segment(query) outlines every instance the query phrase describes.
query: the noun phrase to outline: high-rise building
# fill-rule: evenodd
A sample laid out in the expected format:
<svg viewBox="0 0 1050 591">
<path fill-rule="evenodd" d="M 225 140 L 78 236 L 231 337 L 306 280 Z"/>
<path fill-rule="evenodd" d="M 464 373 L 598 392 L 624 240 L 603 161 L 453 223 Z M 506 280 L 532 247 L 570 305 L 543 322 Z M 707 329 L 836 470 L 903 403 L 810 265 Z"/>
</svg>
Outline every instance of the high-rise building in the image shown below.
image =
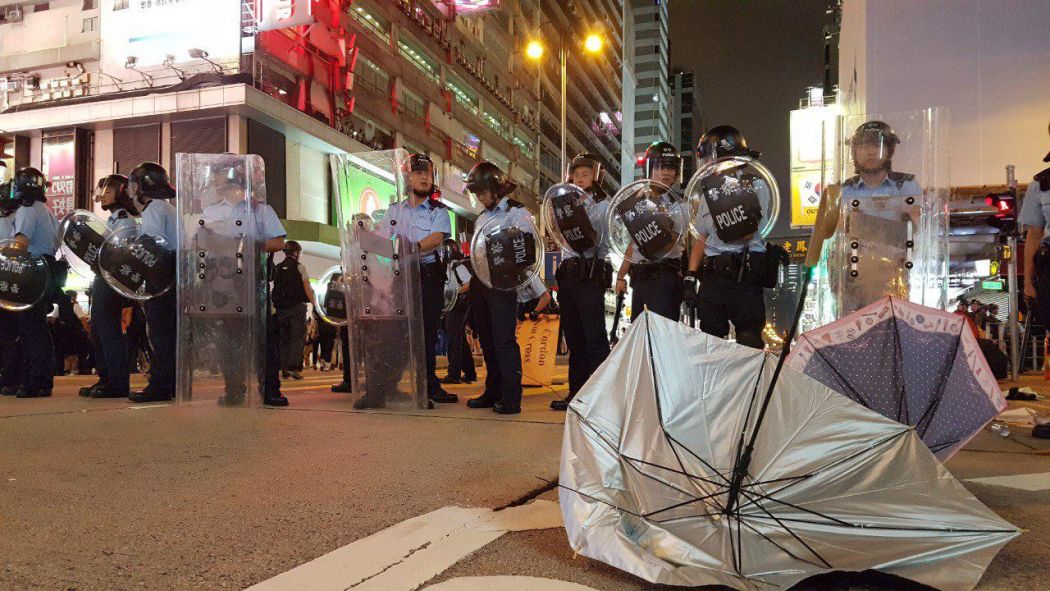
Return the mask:
<svg viewBox="0 0 1050 591">
<path fill-rule="evenodd" d="M 568 61 L 567 152 L 593 152 L 606 162 L 614 189 L 621 166 L 622 9 L 618 3 L 600 0 L 567 4 L 535 0 L 506 0 L 501 4 L 471 0 L 364 0 L 321 2 L 306 0 L 181 0 L 177 2 L 141 2 L 137 0 L 27 0 L 0 6 L 0 136 L 10 140 L 8 169 L 35 164 L 59 180 L 49 202 L 59 215 L 72 207 L 91 208 L 90 193 L 96 179 L 115 171 L 125 173 L 141 161 L 155 161 L 171 168 L 178 152 L 256 153 L 266 160 L 268 198 L 294 238 L 306 244 L 306 250 L 334 258 L 336 215 L 383 207 L 391 195 L 350 202 L 330 176 L 329 156 L 396 147 L 429 153 L 438 168 L 443 199 L 457 215 L 456 226 L 466 230 L 479 209 L 463 194 L 462 175 L 483 158 L 505 168 L 521 187 L 517 196 L 532 208 L 544 186 L 560 178 L 560 70 L 555 49 L 535 64 L 522 55 L 527 40 L 540 34 L 553 50 L 556 40 L 566 43 Z M 601 33 L 606 41 L 598 55 L 583 55 L 576 40 L 593 29 Z"/>
<path fill-rule="evenodd" d="M 666 0 L 628 0 L 633 14 L 634 38 L 634 66 L 636 85 L 634 96 L 634 148 L 636 156 L 640 156 L 649 145 L 656 141 L 668 141 L 671 137 L 671 112 L 672 102 L 669 81 L 669 67 L 668 56 L 669 46 L 668 9 Z M 638 168 L 637 175 L 641 174 Z"/>
<path fill-rule="evenodd" d="M 699 93 L 695 86 L 695 77 L 693 71 L 676 70 L 671 74 L 670 85 L 673 96 L 672 139 L 684 159 L 684 169 L 683 182 L 691 177 L 695 169 L 695 147 L 699 138 L 701 127 Z"/>
</svg>

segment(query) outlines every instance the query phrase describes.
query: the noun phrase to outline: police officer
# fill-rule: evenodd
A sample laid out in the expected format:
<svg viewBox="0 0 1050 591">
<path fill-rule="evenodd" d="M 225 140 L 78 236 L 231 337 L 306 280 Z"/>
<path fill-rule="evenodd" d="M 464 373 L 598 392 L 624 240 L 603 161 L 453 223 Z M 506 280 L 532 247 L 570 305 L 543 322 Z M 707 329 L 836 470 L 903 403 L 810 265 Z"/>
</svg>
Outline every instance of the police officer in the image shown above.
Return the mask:
<svg viewBox="0 0 1050 591">
<path fill-rule="evenodd" d="M 15 213 L 13 228 L 16 249 L 27 250 L 31 257 L 45 259 L 54 270 L 55 266 L 54 255 L 58 247 L 59 236 L 57 222 L 46 205 L 45 191 L 48 184 L 40 171 L 28 166 L 17 173 L 13 182 L 14 199 L 21 203 Z M 54 287 L 53 283 L 46 286 L 44 296 L 32 307 L 17 314 L 18 333 L 24 355 L 25 371 L 21 386 L 16 393 L 18 398 L 48 397 L 52 394 L 54 367 L 54 346 L 47 322 L 47 316 L 52 307 Z"/>
<path fill-rule="evenodd" d="M 684 252 L 684 239 L 680 238 L 662 260 L 654 262 L 647 261 L 632 245 L 628 246 L 626 256 L 617 273 L 615 288 L 616 293 L 625 293 L 627 289 L 627 276 L 630 275 L 632 291 L 631 304 L 631 321 L 646 309 L 676 321 L 679 319 L 682 300 L 682 256 Z M 682 172 L 682 160 L 677 150 L 669 142 L 657 142 L 648 147 L 644 156 L 645 177 L 670 188 L 671 193 L 652 197 L 674 215 L 677 224 L 683 201 L 674 186 L 680 180 Z M 688 230 L 676 226 L 673 230 L 681 234 Z"/>
<path fill-rule="evenodd" d="M 233 227 L 248 228 L 262 252 L 271 254 L 282 250 L 285 245 L 286 232 L 276 213 L 269 204 L 245 200 L 244 190 L 246 170 L 240 162 L 236 162 L 218 179 L 215 189 L 222 198 L 204 208 L 202 219 L 207 227 L 211 222 L 233 221 Z M 262 391 L 264 404 L 270 406 L 287 406 L 290 401 L 280 392 L 280 343 L 277 318 L 270 313 L 269 278 L 265 282 L 267 288 L 265 313 L 265 356 L 261 373 L 260 387 Z M 247 389 L 247 370 L 239 353 L 244 347 L 238 344 L 220 349 L 220 362 L 225 384 L 225 391 L 218 404 L 225 406 L 242 405 Z M 248 335 L 248 327 L 241 318 L 225 321 L 232 335 Z"/>
<path fill-rule="evenodd" d="M 445 242 L 448 259 L 447 282 L 450 289 L 456 289 L 456 299 L 451 309 L 446 312 L 445 323 L 445 330 L 448 337 L 448 369 L 446 377 L 441 380 L 443 384 L 473 383 L 477 378 L 472 350 L 466 336 L 466 328 L 468 324 L 473 325 L 472 318 L 473 313 L 471 302 L 470 282 L 472 277 L 470 261 L 464 256 L 458 243 L 450 239 Z"/>
<path fill-rule="evenodd" d="M 605 328 L 605 292 L 610 286 L 613 266 L 607 261 L 608 245 L 605 219 L 608 211 L 608 201 L 600 186 L 602 169 L 599 161 L 591 154 L 580 154 L 571 161 L 567 181 L 584 190 L 586 194 L 579 199 L 577 205 L 582 207 L 596 235 L 592 245 L 580 251 L 562 249 L 562 261 L 556 273 L 561 314 L 561 325 L 569 352 L 569 391 L 565 398 L 552 401 L 550 407 L 554 410 L 566 410 L 570 402 L 609 353 L 608 335 Z"/>
<path fill-rule="evenodd" d="M 309 276 L 304 265 L 300 261 L 302 246 L 295 240 L 285 242 L 283 250 L 286 259 L 273 267 L 272 288 L 272 297 L 280 338 L 281 377 L 299 380 L 304 378 L 298 371 L 302 363 L 306 329 L 306 304 L 312 304 L 316 310 L 317 304 L 313 290 L 309 282 Z"/>
<path fill-rule="evenodd" d="M 1024 251 L 1024 259 L 1025 269 L 1034 269 L 1035 273 L 1025 273 L 1024 295 L 1029 302 L 1035 303 L 1036 318 L 1044 323 L 1050 316 L 1044 312 L 1050 308 L 1050 256 L 1047 256 L 1047 241 L 1050 241 L 1050 180 L 1050 167 L 1035 175 L 1025 194 L 1018 220 L 1026 229 L 1026 247 Z M 1043 159 L 1044 163 L 1050 163 L 1050 152 Z"/>
<path fill-rule="evenodd" d="M 522 386 L 522 369 L 520 351 L 516 338 L 517 307 L 519 303 L 537 301 L 534 312 L 544 310 L 551 299 L 541 278 L 537 276 L 516 292 L 495 290 L 480 281 L 471 281 L 472 302 L 476 327 L 481 342 L 487 375 L 483 394 L 466 402 L 469 408 L 492 408 L 497 414 L 516 414 L 521 412 Z M 493 218 L 516 224 L 519 228 L 530 229 L 535 237 L 539 239 L 532 217 L 522 204 L 509 197 L 517 187 L 494 163 L 482 162 L 473 167 L 466 178 L 466 190 L 475 196 L 485 209 L 476 221 L 476 227 L 481 228 Z"/>
<path fill-rule="evenodd" d="M 148 384 L 143 390 L 131 393 L 129 399 L 135 403 L 169 401 L 174 398 L 176 385 L 176 319 L 177 313 L 175 288 L 161 295 L 147 300 L 143 303 L 149 342 L 153 352 L 151 360 Z M 141 207 L 141 231 L 143 235 L 163 238 L 169 248 L 175 249 L 177 242 L 178 213 L 171 201 L 176 197 L 166 170 L 157 163 L 145 162 L 134 168 L 128 176 L 127 194 Z"/>
<path fill-rule="evenodd" d="M 425 154 L 412 154 L 403 165 L 402 174 L 407 198 L 389 207 L 380 225 L 388 236 L 397 235 L 416 244 L 420 253 L 420 276 L 428 397 L 432 401 L 438 403 L 456 403 L 459 397 L 444 390 L 436 374 L 436 346 L 443 300 L 443 292 L 446 275 L 437 252 L 443 241 L 451 236 L 451 221 L 447 207 L 440 200 L 440 191 L 436 188 L 433 161 Z"/>
<path fill-rule="evenodd" d="M 841 199 L 848 199 L 856 197 L 920 195 L 922 191 L 912 174 L 892 170 L 892 159 L 900 142 L 900 138 L 889 125 L 881 121 L 874 120 L 860 124 L 849 141 L 857 175 L 848 179 L 842 184 Z"/>
<path fill-rule="evenodd" d="M 18 318 L 15 312 L 0 309 L 0 334 L 5 335 L 0 341 L 0 395 L 7 396 L 14 396 L 22 381 L 23 370 L 21 348 L 18 338 Z M 20 204 L 14 200 L 12 193 L 13 189 L 11 182 L 0 183 L 0 241 L 14 239 L 14 215 Z"/>
<path fill-rule="evenodd" d="M 91 289 L 92 299 L 91 312 L 91 343 L 99 379 L 98 383 L 80 390 L 81 395 L 97 398 L 126 398 L 130 395 L 129 360 L 127 345 L 121 326 L 122 312 L 130 303 L 109 286 L 99 272 L 95 274 Z M 107 227 L 111 232 L 127 227 L 134 227 L 136 223 L 134 216 L 139 212 L 127 192 L 128 178 L 117 173 L 98 180 L 94 198 L 104 211 L 108 211 Z"/>
<path fill-rule="evenodd" d="M 756 232 L 727 242 L 722 236 L 732 236 L 733 228 L 716 228 L 711 209 L 700 207 L 693 225 L 699 232 L 699 239 L 693 244 L 690 255 L 684 297 L 695 307 L 702 332 L 723 338 L 728 337 L 730 321 L 736 331 L 736 340 L 739 344 L 760 349 L 765 348 L 761 337 L 765 322 L 765 306 L 761 272 L 765 269 L 765 239 Z M 698 160 L 702 163 L 729 156 L 757 158 L 759 153 L 748 149 L 744 136 L 733 126 L 716 126 L 702 136 L 697 148 Z M 741 206 L 753 217 L 759 218 L 769 211 L 771 192 L 765 182 L 749 173 L 738 170 L 723 173 L 736 176 L 737 180 L 748 181 L 754 192 L 747 192 L 752 199 Z M 711 189 L 704 187 L 704 199 Z M 720 185 L 721 174 L 714 184 Z M 757 207 L 761 212 L 750 212 Z"/>
</svg>

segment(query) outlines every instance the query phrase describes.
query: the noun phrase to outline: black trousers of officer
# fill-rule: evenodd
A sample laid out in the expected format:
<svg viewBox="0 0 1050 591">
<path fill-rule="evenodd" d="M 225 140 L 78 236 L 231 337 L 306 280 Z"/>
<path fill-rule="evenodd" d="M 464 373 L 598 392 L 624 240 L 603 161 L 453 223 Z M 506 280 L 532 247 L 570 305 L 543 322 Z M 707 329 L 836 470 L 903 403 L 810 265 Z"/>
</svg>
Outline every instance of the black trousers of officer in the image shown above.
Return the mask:
<svg viewBox="0 0 1050 591">
<path fill-rule="evenodd" d="M 306 303 L 299 303 L 292 306 L 277 308 L 275 313 L 279 332 L 279 354 L 281 369 L 288 371 L 297 371 L 302 368 L 303 351 L 305 344 L 306 322 Z"/>
<path fill-rule="evenodd" d="M 223 320 L 221 334 L 224 342 L 228 341 L 230 346 L 218 346 L 220 368 L 223 375 L 225 392 L 231 395 L 241 395 L 247 391 L 249 371 L 256 370 L 259 388 L 264 398 L 280 395 L 280 379 L 279 374 L 282 361 L 280 355 L 280 338 L 277 315 L 267 313 L 265 321 L 265 334 L 262 349 L 256 352 L 262 354 L 262 359 L 255 358 L 256 367 L 252 368 L 248 364 L 252 354 L 243 347 L 258 346 L 255 335 L 251 335 L 250 321 L 245 318 L 232 318 Z M 301 356 L 302 346 L 299 350 Z"/>
<path fill-rule="evenodd" d="M 146 321 L 148 338 L 152 351 L 148 390 L 157 393 L 174 395 L 176 386 L 176 369 L 177 311 L 175 289 L 174 287 L 163 295 L 147 300 L 143 305 Z"/>
<path fill-rule="evenodd" d="M 486 379 L 484 391 L 480 398 L 492 402 L 502 402 L 504 406 L 512 408 L 520 406 L 522 397 L 522 372 L 520 348 L 516 338 L 517 314 L 517 296 L 515 292 L 496 291 L 483 285 L 480 281 L 472 281 L 471 285 L 475 327 L 482 347 L 486 370 Z"/>
<path fill-rule="evenodd" d="M 697 312 L 701 331 L 723 339 L 729 335 L 729 323 L 731 322 L 736 332 L 736 340 L 739 344 L 759 349 L 765 348 L 761 336 L 766 322 L 764 292 L 761 286 L 750 283 L 741 283 L 729 278 L 707 273 L 702 280 L 698 297 Z"/>
<path fill-rule="evenodd" d="M 448 377 L 475 380 L 477 376 L 473 357 L 473 353 L 467 340 L 465 330 L 472 311 L 469 292 L 460 295 L 454 307 L 447 313 L 445 321 L 445 330 L 449 337 L 448 350 Z"/>
<path fill-rule="evenodd" d="M 426 369 L 427 387 L 428 395 L 432 395 L 440 391 L 441 387 L 436 374 L 436 355 L 437 333 L 440 326 L 440 319 L 444 296 L 443 292 L 445 280 L 445 274 L 440 264 L 435 262 L 420 265 L 421 291 Z"/>
<path fill-rule="evenodd" d="M 631 318 L 633 322 L 645 309 L 675 321 L 679 320 L 683 294 L 683 280 L 676 266 L 656 263 L 657 264 L 632 264 L 630 271 L 632 293 L 631 304 Z"/>
<path fill-rule="evenodd" d="M 339 327 L 341 359 L 342 365 L 343 383 L 348 384 L 352 384 L 352 375 L 351 377 L 352 366 L 350 358 L 350 354 L 349 331 L 347 326 Z"/>
<path fill-rule="evenodd" d="M 91 287 L 92 298 L 91 315 L 91 342 L 97 371 L 103 388 L 108 391 L 128 394 L 130 388 L 129 375 L 129 357 L 127 343 L 121 328 L 122 311 L 128 301 L 114 291 L 101 276 L 96 275 Z"/>
<path fill-rule="evenodd" d="M 16 312 L 0 310 L 0 335 L 4 335 L 0 340 L 0 387 L 15 389 L 21 385 L 24 377 L 24 368 L 21 342 L 18 336 L 19 332 L 18 325 L 18 316 Z"/>
<path fill-rule="evenodd" d="M 599 277 L 592 278 L 575 272 L 564 263 L 557 276 L 562 329 L 569 352 L 569 398 L 575 396 L 593 373 L 609 354 L 610 348 L 605 321 L 605 293 L 608 286 L 608 273 L 603 269 Z"/>
<path fill-rule="evenodd" d="M 57 297 L 67 297 L 56 289 L 50 279 L 42 298 L 30 308 L 17 313 L 18 334 L 21 345 L 25 367 L 21 386 L 28 390 L 52 390 L 55 370 L 55 349 L 53 339 L 48 325 L 47 316 L 51 311 Z M 49 262 L 53 264 L 53 258 Z"/>
</svg>

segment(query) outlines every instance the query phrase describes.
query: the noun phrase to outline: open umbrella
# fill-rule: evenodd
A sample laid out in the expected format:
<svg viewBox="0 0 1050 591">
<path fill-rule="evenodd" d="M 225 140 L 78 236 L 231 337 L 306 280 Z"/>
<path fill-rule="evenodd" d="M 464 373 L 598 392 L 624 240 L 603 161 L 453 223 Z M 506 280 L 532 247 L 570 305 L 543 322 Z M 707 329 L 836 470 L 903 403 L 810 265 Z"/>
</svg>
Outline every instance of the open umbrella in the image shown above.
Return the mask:
<svg viewBox="0 0 1050 591">
<path fill-rule="evenodd" d="M 986 508 L 945 470 L 911 428 L 878 415 L 803 374 L 780 366 L 775 356 L 718 339 L 648 312 L 641 315 L 620 343 L 571 403 L 566 420 L 560 471 L 560 502 L 572 549 L 657 583 L 684 585 L 722 584 L 741 590 L 786 588 L 812 575 L 834 570 L 855 571 L 874 569 L 902 576 L 948 591 L 972 590 L 998 549 L 1019 532 Z"/>
<path fill-rule="evenodd" d="M 890 297 L 886 297 L 835 322 L 802 334 L 786 360 L 786 364 L 888 418 L 914 427 L 925 444 L 942 460 L 948 459 L 1008 405 L 964 316 Z"/>
</svg>

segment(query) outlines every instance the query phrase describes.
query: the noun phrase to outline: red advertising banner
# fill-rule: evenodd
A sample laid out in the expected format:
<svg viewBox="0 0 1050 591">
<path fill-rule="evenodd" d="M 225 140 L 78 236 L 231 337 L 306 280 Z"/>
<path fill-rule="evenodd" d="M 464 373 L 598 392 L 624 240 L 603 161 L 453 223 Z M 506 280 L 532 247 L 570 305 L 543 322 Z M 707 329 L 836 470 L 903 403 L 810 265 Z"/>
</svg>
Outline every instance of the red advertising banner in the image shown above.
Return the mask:
<svg viewBox="0 0 1050 591">
<path fill-rule="evenodd" d="M 75 209 L 75 141 L 73 135 L 44 138 L 42 148 L 42 171 L 51 185 L 46 191 L 47 203 L 56 219 L 60 220 L 64 216 Z"/>
</svg>

